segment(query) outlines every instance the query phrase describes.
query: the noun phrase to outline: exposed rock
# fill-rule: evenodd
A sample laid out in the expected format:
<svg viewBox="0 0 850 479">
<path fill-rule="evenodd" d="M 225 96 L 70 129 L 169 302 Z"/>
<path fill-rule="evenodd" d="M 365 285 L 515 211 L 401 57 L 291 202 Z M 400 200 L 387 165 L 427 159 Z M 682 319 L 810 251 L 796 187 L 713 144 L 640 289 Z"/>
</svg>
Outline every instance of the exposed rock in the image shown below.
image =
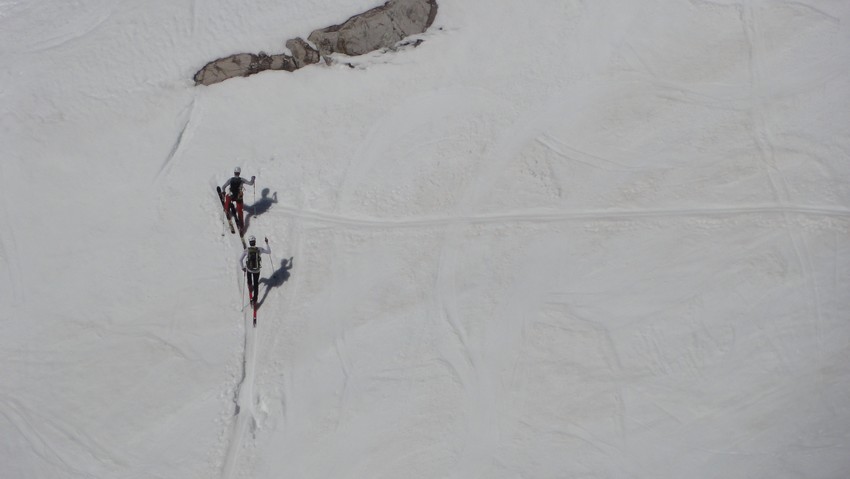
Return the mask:
<svg viewBox="0 0 850 479">
<path fill-rule="evenodd" d="M 300 37 L 288 40 L 285 44 L 286 48 L 290 50 L 297 69 L 307 65 L 318 63 L 320 59 L 319 52 Z"/>
<path fill-rule="evenodd" d="M 391 47 L 406 37 L 424 32 L 433 23 L 438 8 L 436 0 L 389 0 L 385 4 L 350 18 L 342 24 L 329 27 L 312 32 L 308 39 L 319 47 L 321 54 L 341 53 L 352 56 L 361 55 L 378 49 Z"/>
<path fill-rule="evenodd" d="M 194 75 L 195 84 L 211 85 L 234 77 L 243 77 L 267 70 L 280 70 L 293 71 L 297 68 L 293 57 L 283 54 L 268 56 L 264 51 L 258 54 L 242 53 L 218 59 L 209 63 Z"/>
<path fill-rule="evenodd" d="M 319 47 L 318 51 L 301 38 L 290 39 L 285 44 L 293 56 L 283 54 L 269 55 L 264 52 L 257 54 L 241 53 L 211 61 L 194 75 L 195 84 L 211 85 L 235 77 L 243 77 L 267 70 L 283 70 L 291 72 L 310 64 L 318 63 L 323 55 L 327 63 L 332 64 L 327 54 L 338 53 L 354 56 L 385 48 L 393 49 L 411 44 L 415 47 L 422 43 L 421 38 L 406 44 L 396 45 L 406 37 L 424 32 L 433 22 L 437 12 L 437 0 L 389 0 L 385 4 L 350 18 L 344 23 L 312 32 L 308 40 Z"/>
<path fill-rule="evenodd" d="M 272 60 L 269 70 L 282 70 L 292 72 L 299 68 L 296 63 L 295 59 L 288 55 L 280 54 L 270 56 Z"/>
</svg>

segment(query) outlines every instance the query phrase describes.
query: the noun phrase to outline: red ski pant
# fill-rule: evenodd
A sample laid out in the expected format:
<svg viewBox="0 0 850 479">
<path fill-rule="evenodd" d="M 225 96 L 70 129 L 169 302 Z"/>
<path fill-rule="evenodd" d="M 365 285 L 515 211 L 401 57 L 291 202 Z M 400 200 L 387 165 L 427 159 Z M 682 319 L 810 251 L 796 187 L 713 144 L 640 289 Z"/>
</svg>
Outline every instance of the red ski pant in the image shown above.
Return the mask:
<svg viewBox="0 0 850 479">
<path fill-rule="evenodd" d="M 226 195 L 226 211 L 230 212 L 231 202 L 236 204 L 237 216 L 239 220 L 240 224 L 244 224 L 243 217 L 243 201 L 238 198 L 233 198 L 229 195 Z"/>
</svg>

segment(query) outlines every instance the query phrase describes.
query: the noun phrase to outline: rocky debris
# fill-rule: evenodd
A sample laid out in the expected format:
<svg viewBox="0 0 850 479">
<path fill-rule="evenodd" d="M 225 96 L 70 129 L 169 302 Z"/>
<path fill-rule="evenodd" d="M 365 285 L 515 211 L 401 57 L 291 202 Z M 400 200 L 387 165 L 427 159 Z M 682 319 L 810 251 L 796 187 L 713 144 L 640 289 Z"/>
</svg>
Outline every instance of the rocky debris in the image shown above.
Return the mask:
<svg viewBox="0 0 850 479">
<path fill-rule="evenodd" d="M 318 63 L 320 59 L 319 51 L 311 46 L 301 38 L 299 37 L 294 39 L 288 40 L 285 45 L 292 53 L 296 68 L 301 68 L 307 65 Z"/>
<path fill-rule="evenodd" d="M 283 70 L 291 72 L 311 64 L 318 63 L 323 55 L 329 65 L 328 55 L 338 53 L 355 56 L 381 49 L 395 49 L 400 41 L 409 36 L 423 33 L 433 22 L 437 12 L 437 0 L 389 0 L 385 4 L 350 18 L 342 24 L 329 27 L 312 32 L 306 41 L 299 37 L 286 41 L 285 46 L 293 55 L 281 54 L 269 55 L 264 52 L 258 54 L 241 53 L 218 59 L 208 63 L 193 76 L 196 84 L 210 85 L 235 77 L 244 77 L 268 70 Z M 414 48 L 423 41 L 418 39 L 413 42 Z M 308 41 L 318 46 L 317 50 Z"/>
<path fill-rule="evenodd" d="M 268 69 L 271 70 L 282 70 L 290 72 L 294 71 L 299 68 L 294 58 L 288 55 L 282 54 L 279 54 L 270 56 L 271 62 Z"/>
<path fill-rule="evenodd" d="M 317 45 L 322 55 L 340 53 L 352 56 L 360 55 L 383 48 L 389 48 L 408 36 L 423 33 L 433 23 L 438 8 L 436 0 L 389 0 L 385 4 L 350 18 L 342 24 L 332 26 L 312 32 L 307 39 Z"/>
</svg>

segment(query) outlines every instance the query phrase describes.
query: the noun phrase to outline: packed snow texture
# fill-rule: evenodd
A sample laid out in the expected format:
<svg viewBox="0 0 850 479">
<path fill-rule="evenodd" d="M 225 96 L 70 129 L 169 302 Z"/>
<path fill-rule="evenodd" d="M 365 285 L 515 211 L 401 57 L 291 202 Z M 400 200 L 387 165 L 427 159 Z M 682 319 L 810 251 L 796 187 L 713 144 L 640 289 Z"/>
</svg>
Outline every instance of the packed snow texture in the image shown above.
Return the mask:
<svg viewBox="0 0 850 479">
<path fill-rule="evenodd" d="M 379 1 L 9 0 L 0 2 L 0 421 L 0 478 L 214 478 L 842 478 L 850 467 L 850 2 L 829 0 L 771 1 L 599 0 L 441 0 L 438 17 L 418 48 L 365 55 L 289 73 L 269 72 L 208 87 L 193 87 L 192 74 L 210 59 L 242 51 L 279 51 L 283 41 L 374 7 Z M 258 183 L 245 191 L 250 234 L 269 238 L 273 255 L 264 257 L 259 325 L 253 329 L 237 262 L 242 246 L 225 228 L 213 186 L 224 182 L 237 164 Z M 288 279 L 278 270 L 292 256 Z"/>
</svg>

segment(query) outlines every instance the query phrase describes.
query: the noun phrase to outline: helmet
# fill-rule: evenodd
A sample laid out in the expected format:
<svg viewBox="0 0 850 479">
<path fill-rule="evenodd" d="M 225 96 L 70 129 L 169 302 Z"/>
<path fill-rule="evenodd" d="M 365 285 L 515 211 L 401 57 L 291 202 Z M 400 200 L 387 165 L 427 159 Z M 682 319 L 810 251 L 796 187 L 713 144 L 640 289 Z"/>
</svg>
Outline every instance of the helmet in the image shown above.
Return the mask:
<svg viewBox="0 0 850 479">
<path fill-rule="evenodd" d="M 256 240 L 255 236 L 251 235 L 248 239 L 249 242 L 252 246 L 256 244 Z"/>
<path fill-rule="evenodd" d="M 241 168 L 238 166 L 234 168 L 234 174 L 237 175 L 237 176 L 241 174 Z"/>
</svg>

